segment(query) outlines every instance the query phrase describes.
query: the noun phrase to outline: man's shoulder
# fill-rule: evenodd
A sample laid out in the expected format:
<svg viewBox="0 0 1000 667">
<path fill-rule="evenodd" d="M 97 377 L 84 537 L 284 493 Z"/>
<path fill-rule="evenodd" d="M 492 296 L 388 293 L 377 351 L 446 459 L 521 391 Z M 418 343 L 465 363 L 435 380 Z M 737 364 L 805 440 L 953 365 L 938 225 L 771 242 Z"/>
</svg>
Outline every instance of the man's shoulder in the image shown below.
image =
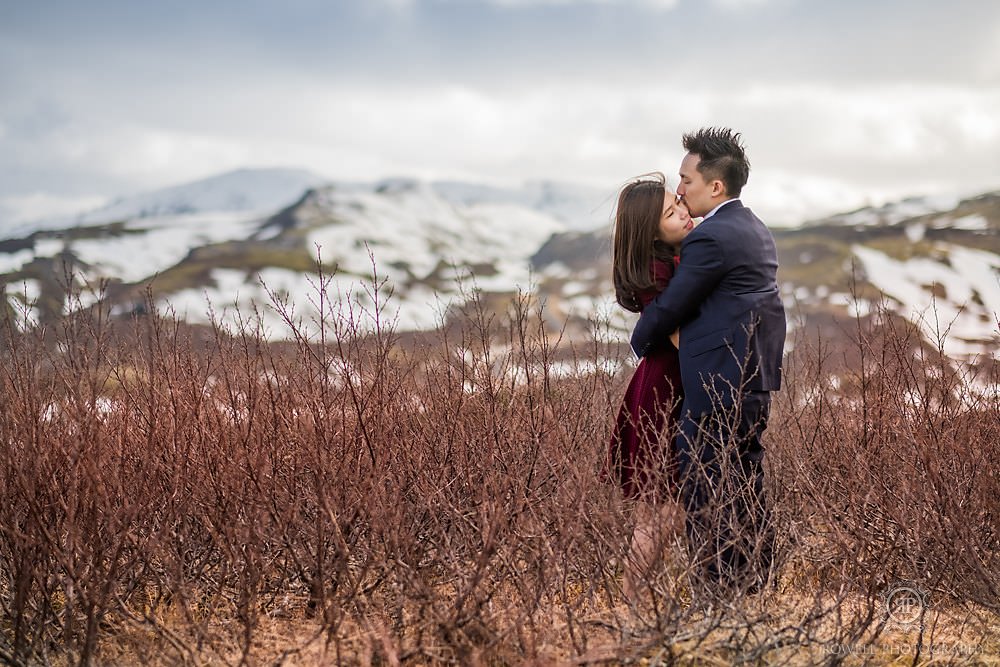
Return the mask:
<svg viewBox="0 0 1000 667">
<path fill-rule="evenodd" d="M 698 224 L 684 239 L 681 243 L 681 250 L 696 243 L 705 244 L 715 244 L 723 241 L 727 238 L 724 229 L 725 225 L 721 225 L 713 227 L 710 220 Z"/>
<path fill-rule="evenodd" d="M 745 205 L 740 199 L 734 199 L 725 203 L 709 220 L 717 219 L 719 221 L 738 221 L 746 219 L 757 219 L 751 209 Z"/>
<path fill-rule="evenodd" d="M 737 202 L 728 203 L 695 227 L 685 240 L 706 239 L 711 239 L 721 242 L 725 242 L 732 238 L 731 227 L 745 225 L 749 210 Z"/>
<path fill-rule="evenodd" d="M 718 222 L 715 231 L 721 235 L 729 235 L 724 229 L 735 227 L 746 230 L 756 228 L 754 233 L 759 234 L 765 231 L 770 237 L 771 231 L 764 222 L 748 207 L 738 200 L 728 204 L 720 209 L 708 222 L 714 221 Z"/>
</svg>

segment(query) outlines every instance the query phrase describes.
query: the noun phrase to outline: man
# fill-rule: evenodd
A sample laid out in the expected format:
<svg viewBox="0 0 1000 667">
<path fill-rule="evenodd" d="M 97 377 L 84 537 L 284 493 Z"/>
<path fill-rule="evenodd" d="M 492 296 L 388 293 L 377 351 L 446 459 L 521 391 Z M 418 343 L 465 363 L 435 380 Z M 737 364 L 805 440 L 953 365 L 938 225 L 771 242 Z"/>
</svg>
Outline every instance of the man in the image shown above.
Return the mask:
<svg viewBox="0 0 1000 667">
<path fill-rule="evenodd" d="M 682 138 L 687 153 L 681 164 L 678 192 L 692 214 L 704 219 L 681 243 L 679 267 L 667 288 L 643 311 L 630 339 L 638 357 L 666 343 L 672 331 L 680 329 L 680 362 L 684 399 L 681 432 L 676 441 L 689 540 L 711 581 L 722 585 L 757 589 L 766 579 L 773 555 L 763 490 L 763 446 L 760 438 L 767 425 L 771 391 L 779 389 L 786 321 L 776 281 L 777 259 L 775 243 L 768 229 L 739 199 L 750 168 L 739 134 L 727 128 L 704 128 Z"/>
</svg>

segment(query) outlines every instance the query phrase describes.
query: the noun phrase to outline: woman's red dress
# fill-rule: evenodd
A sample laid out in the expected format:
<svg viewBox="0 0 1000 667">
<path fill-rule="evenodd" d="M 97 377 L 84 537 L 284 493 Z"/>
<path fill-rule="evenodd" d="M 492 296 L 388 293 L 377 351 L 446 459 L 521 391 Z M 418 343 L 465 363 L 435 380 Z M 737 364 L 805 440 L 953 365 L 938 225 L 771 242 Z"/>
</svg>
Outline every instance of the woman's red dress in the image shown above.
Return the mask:
<svg viewBox="0 0 1000 667">
<path fill-rule="evenodd" d="M 673 445 L 676 424 L 679 418 L 682 395 L 678 350 L 666 339 L 663 345 L 648 354 L 639 361 L 626 391 L 611 438 L 607 474 L 621 486 L 625 496 L 632 499 L 663 500 L 676 497 L 677 483 L 676 457 Z M 674 273 L 674 265 L 654 259 L 652 270 L 657 288 L 664 289 Z M 659 292 L 651 290 L 638 295 L 643 308 L 649 304 Z"/>
</svg>

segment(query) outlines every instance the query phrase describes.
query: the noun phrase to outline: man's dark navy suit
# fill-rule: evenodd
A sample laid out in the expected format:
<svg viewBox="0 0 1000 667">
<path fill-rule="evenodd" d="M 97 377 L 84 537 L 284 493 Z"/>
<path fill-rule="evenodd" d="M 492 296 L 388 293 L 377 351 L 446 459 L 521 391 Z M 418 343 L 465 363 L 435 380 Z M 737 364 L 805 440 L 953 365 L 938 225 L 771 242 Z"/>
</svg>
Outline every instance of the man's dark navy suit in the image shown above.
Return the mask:
<svg viewBox="0 0 1000 667">
<path fill-rule="evenodd" d="M 679 265 L 667 288 L 643 311 L 630 339 L 634 352 L 640 357 L 658 346 L 667 345 L 669 333 L 680 328 L 680 361 L 684 398 L 681 431 L 676 442 L 689 535 L 712 561 L 708 570 L 721 579 L 740 577 L 746 566 L 768 566 L 772 557 L 768 548 L 761 552 L 759 534 L 767 518 L 763 500 L 763 448 L 760 439 L 769 415 L 771 391 L 780 389 L 782 356 L 786 330 L 785 314 L 776 279 L 778 262 L 774 239 L 765 225 L 738 200 L 730 200 L 688 234 L 681 246 Z M 747 539 L 757 539 L 758 546 L 738 546 L 741 539 L 726 528 L 704 526 L 698 512 L 709 511 L 710 500 L 719 493 L 725 466 L 718 454 L 724 449 L 730 452 L 729 463 L 740 473 L 749 493 L 736 493 L 725 512 L 734 512 L 740 516 L 729 517 L 745 525 Z"/>
</svg>

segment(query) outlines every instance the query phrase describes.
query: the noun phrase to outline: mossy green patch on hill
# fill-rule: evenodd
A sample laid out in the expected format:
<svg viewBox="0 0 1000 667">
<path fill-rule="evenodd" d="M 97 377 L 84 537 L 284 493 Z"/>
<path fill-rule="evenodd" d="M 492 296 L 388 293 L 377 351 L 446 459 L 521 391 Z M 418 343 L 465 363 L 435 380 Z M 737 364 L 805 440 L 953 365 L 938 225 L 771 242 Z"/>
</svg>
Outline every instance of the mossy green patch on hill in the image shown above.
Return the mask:
<svg viewBox="0 0 1000 667">
<path fill-rule="evenodd" d="M 896 236 L 882 235 L 868 240 L 863 244 L 867 247 L 880 252 L 895 260 L 904 262 L 916 258 L 925 258 L 942 259 L 941 254 L 933 241 L 925 239 L 915 242 L 910 241 L 904 234 L 900 233 Z"/>
<path fill-rule="evenodd" d="M 851 281 L 851 254 L 850 244 L 827 235 L 821 230 L 800 230 L 775 234 L 779 257 L 779 281 L 814 288 L 824 284 L 833 290 L 846 290 Z"/>
<path fill-rule="evenodd" d="M 317 271 L 317 261 L 302 247 L 285 247 L 262 241 L 232 241 L 194 249 L 183 261 L 142 283 L 150 283 L 154 293 L 173 293 L 184 289 L 201 286 L 211 282 L 211 271 L 215 269 L 245 270 L 248 274 L 268 268 L 279 268 L 297 272 L 312 273 Z M 333 271 L 335 266 L 323 266 L 324 271 Z"/>
<path fill-rule="evenodd" d="M 45 240 L 61 240 L 68 243 L 83 240 L 97 240 L 122 236 L 143 234 L 147 230 L 128 228 L 125 221 L 114 221 L 95 225 L 69 227 L 58 230 L 40 230 L 23 237 L 0 240 L 0 253 L 13 253 L 25 249 L 30 250 L 34 248 L 37 242 Z"/>
<path fill-rule="evenodd" d="M 968 199 L 962 201 L 950 216 L 958 219 L 967 216 L 975 215 L 982 216 L 986 221 L 988 228 L 994 231 L 1000 231 L 1000 192 L 992 192 Z"/>
<path fill-rule="evenodd" d="M 926 233 L 927 240 L 952 244 L 989 252 L 1000 255 L 1000 230 L 974 231 L 944 228 L 946 229 L 929 229 Z"/>
</svg>

